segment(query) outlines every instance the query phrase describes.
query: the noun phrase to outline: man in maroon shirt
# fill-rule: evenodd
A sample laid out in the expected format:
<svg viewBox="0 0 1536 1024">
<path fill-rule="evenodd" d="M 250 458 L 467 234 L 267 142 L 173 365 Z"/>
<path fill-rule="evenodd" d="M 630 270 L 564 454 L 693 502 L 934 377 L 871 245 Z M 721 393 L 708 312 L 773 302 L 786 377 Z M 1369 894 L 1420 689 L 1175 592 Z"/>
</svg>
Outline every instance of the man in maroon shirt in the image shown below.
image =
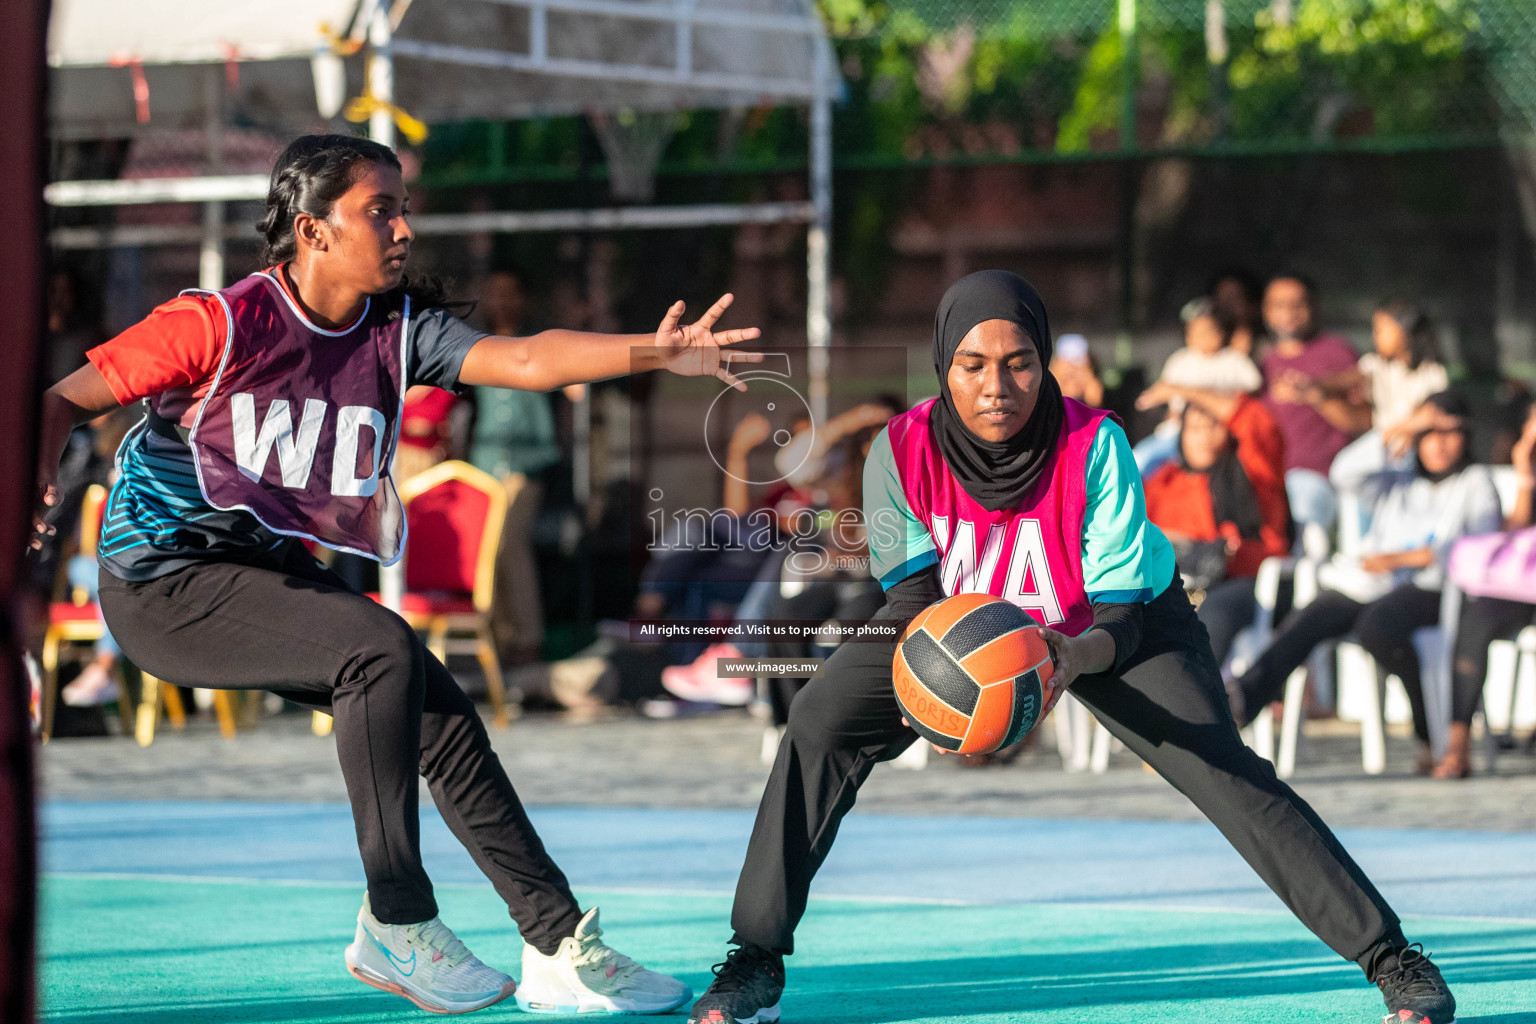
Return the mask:
<svg viewBox="0 0 1536 1024">
<path fill-rule="evenodd" d="M 1340 336 L 1317 332 L 1314 322 L 1312 284 L 1302 276 L 1288 273 L 1275 276 L 1266 287 L 1261 311 L 1275 343 L 1261 363 L 1265 386 L 1263 397 L 1285 438 L 1287 491 L 1294 519 L 1299 523 L 1316 522 L 1330 528 L 1336 513 L 1336 497 L 1326 477 L 1335 455 L 1362 430 L 1359 401 L 1326 386 L 1327 380 L 1355 367 L 1358 357 L 1352 346 Z"/>
</svg>

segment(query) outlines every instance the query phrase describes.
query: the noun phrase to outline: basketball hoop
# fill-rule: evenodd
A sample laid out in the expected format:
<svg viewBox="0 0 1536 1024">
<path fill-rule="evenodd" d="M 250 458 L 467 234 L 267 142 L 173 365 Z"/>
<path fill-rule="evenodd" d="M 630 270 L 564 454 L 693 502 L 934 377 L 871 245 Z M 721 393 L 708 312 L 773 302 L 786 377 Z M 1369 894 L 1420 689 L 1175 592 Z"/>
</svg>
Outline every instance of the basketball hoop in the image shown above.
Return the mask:
<svg viewBox="0 0 1536 1024">
<path fill-rule="evenodd" d="M 614 200 L 633 202 L 648 202 L 654 195 L 655 170 L 667 145 L 680 126 L 682 117 L 675 111 L 645 112 L 626 110 L 615 114 L 589 113 L 588 118 L 606 157 L 610 176 L 610 189 Z"/>
</svg>

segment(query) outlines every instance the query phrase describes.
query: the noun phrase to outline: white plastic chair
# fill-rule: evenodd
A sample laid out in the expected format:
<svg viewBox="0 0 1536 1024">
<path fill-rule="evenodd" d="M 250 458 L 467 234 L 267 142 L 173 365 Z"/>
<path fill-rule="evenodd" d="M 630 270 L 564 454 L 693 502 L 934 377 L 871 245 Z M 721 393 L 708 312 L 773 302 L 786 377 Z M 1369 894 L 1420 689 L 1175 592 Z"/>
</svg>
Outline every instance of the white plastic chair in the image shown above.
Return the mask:
<svg viewBox="0 0 1536 1024">
<path fill-rule="evenodd" d="M 1350 637 L 1321 644 L 1309 660 L 1318 679 L 1335 683 L 1336 706 L 1342 711 L 1349 705 L 1360 717 L 1362 770 L 1368 774 L 1381 774 L 1385 769 L 1385 738 L 1387 687 L 1396 676 L 1384 676 L 1370 654 Z M 1431 738 L 1439 736 L 1442 747 L 1449 714 L 1447 697 L 1444 715 L 1439 714 L 1439 695 L 1449 688 L 1441 679 L 1448 666 L 1444 657 L 1445 635 L 1438 626 L 1416 631 L 1413 640 L 1420 661 L 1422 682 L 1431 725 Z M 1294 773 L 1296 750 L 1299 740 L 1305 684 L 1305 669 L 1297 669 L 1287 681 L 1284 698 L 1277 774 L 1284 779 Z M 1339 552 L 1347 557 L 1358 554 L 1366 527 L 1358 494 L 1343 489 L 1338 494 Z M 1310 593 L 1305 601 L 1299 599 L 1294 606 L 1301 607 L 1317 595 L 1316 572 L 1323 559 L 1309 560 L 1309 567 L 1300 572 L 1310 578 Z M 1351 689 L 1358 683 L 1366 684 L 1357 696 Z M 1447 599 L 1442 597 L 1442 622 L 1445 618 Z"/>
<path fill-rule="evenodd" d="M 1452 711 L 1450 662 L 1462 600 L 1461 592 L 1448 582 L 1443 589 L 1439 625 L 1415 631 L 1413 641 L 1419 659 L 1422 689 L 1432 754 L 1437 759 L 1445 755 Z M 1353 640 L 1346 638 L 1337 644 L 1340 681 L 1368 683 L 1359 702 L 1362 731 L 1362 768 L 1369 774 L 1379 774 L 1385 770 L 1386 681 L 1395 677 L 1383 677 L 1373 658 Z M 1339 492 L 1340 550 L 1346 555 L 1358 553 L 1364 526 L 1358 495 L 1348 491 Z M 1506 513 L 1512 507 L 1519 487 L 1512 466 L 1492 467 L 1492 478 Z"/>
<path fill-rule="evenodd" d="M 1519 701 L 1522 685 L 1528 681 L 1536 682 L 1536 626 L 1526 626 L 1512 642 L 1495 640 L 1490 647 L 1482 710 L 1485 739 L 1485 754 L 1486 770 L 1491 772 L 1495 769 L 1499 750 L 1499 738 L 1496 731 L 1501 726 L 1512 734 L 1521 718 L 1521 705 Z M 1489 702 L 1490 698 L 1507 698 L 1499 701 L 1499 714 L 1497 719 Z"/>
<path fill-rule="evenodd" d="M 1055 735 L 1064 770 L 1074 773 L 1092 770 L 1095 774 L 1102 774 L 1107 770 L 1113 737 L 1105 727 L 1096 720 L 1090 710 L 1069 689 L 1052 711 L 1051 716 L 1055 723 Z"/>
<path fill-rule="evenodd" d="M 1289 572 L 1293 580 L 1292 609 L 1303 608 L 1315 599 L 1318 591 L 1316 571 L 1321 558 L 1307 557 L 1287 559 L 1269 558 L 1261 566 L 1254 587 L 1259 610 L 1254 623 L 1236 638 L 1230 664 L 1233 675 L 1241 675 L 1270 643 L 1273 631 L 1273 619 L 1282 577 Z M 1279 749 L 1276 757 L 1276 726 L 1271 708 L 1268 704 L 1258 712 L 1248 729 L 1250 743 L 1259 755 L 1275 762 L 1278 777 L 1287 778 L 1294 774 L 1307 670 L 1304 665 L 1292 671 L 1284 688 L 1282 719 L 1279 728 Z M 1328 659 L 1324 652 L 1311 657 L 1315 674 Z M 1314 540 L 1313 545 L 1320 555 L 1326 553 L 1326 537 L 1320 544 Z M 1322 531 L 1316 524 L 1308 524 L 1307 530 Z"/>
<path fill-rule="evenodd" d="M 1301 557 L 1271 557 L 1262 561 L 1255 580 L 1256 620 L 1235 637 L 1228 662 L 1234 675 L 1245 671 L 1270 643 L 1281 583 L 1288 576 L 1299 574 L 1293 598 L 1293 608 L 1310 602 L 1316 593 L 1315 566 L 1328 555 L 1329 543 L 1326 532 L 1317 524 L 1307 524 L 1297 542 Z M 1072 772 L 1090 771 L 1098 775 L 1107 771 L 1111 754 L 1122 746 L 1082 703 L 1074 701 L 1070 706 L 1058 705 L 1056 735 L 1065 770 Z M 1305 669 L 1295 672 L 1287 685 L 1286 725 L 1282 727 L 1281 757 L 1276 771 L 1284 778 L 1294 771 L 1296 740 L 1298 734 Z M 1264 708 L 1249 728 L 1249 741 L 1259 755 L 1274 761 L 1275 731 L 1270 708 Z"/>
<path fill-rule="evenodd" d="M 1254 623 L 1235 637 L 1226 668 L 1234 677 L 1244 673 L 1271 643 L 1280 585 L 1288 575 L 1293 581 L 1292 610 L 1300 608 L 1314 600 L 1317 593 L 1316 569 L 1329 556 L 1331 545 L 1327 532 L 1319 523 L 1305 523 L 1296 544 L 1296 554 L 1287 558 L 1272 557 L 1262 562 L 1255 580 L 1256 615 Z M 1284 693 L 1278 759 L 1276 755 L 1276 727 L 1270 705 L 1261 709 L 1245 731 L 1247 741 L 1260 756 L 1275 762 L 1277 775 L 1288 778 L 1294 771 L 1306 675 L 1304 666 L 1294 671 L 1288 679 Z M 1315 678 L 1332 680 L 1326 656 L 1315 653 L 1310 660 Z"/>
<path fill-rule="evenodd" d="M 1452 716 L 1452 677 L 1451 663 L 1464 595 L 1448 579 L 1443 587 L 1440 621 L 1438 628 L 1422 630 L 1415 633 L 1414 642 L 1420 658 L 1422 687 L 1430 738 L 1431 751 L 1436 760 L 1444 756 L 1448 745 L 1449 729 Z M 1517 502 L 1520 484 L 1513 466 L 1491 466 L 1491 476 L 1505 514 L 1509 513 Z M 1490 768 L 1495 746 L 1489 745 Z M 1515 692 L 1511 686 L 1511 700 Z"/>
</svg>

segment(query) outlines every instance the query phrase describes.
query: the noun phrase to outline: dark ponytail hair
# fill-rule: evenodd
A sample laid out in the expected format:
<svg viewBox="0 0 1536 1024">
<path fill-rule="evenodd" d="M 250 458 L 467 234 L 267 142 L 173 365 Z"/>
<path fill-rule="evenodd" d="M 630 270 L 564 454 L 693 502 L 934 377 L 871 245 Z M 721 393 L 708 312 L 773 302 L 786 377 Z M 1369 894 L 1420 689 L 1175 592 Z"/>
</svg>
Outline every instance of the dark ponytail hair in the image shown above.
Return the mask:
<svg viewBox="0 0 1536 1024">
<path fill-rule="evenodd" d="M 1433 321 L 1421 308 L 1407 301 L 1392 299 L 1378 304 L 1377 311 L 1394 320 L 1403 330 L 1407 337 L 1409 350 L 1408 367 L 1415 371 L 1424 362 L 1442 362 Z"/>
<path fill-rule="evenodd" d="M 392 149 L 366 138 L 337 134 L 302 135 L 288 144 L 276 160 L 271 175 L 264 217 L 257 227 L 264 240 L 262 264 L 270 267 L 292 261 L 298 253 L 293 221 L 300 212 L 321 220 L 329 219 L 336 201 L 350 189 L 363 165 L 380 164 L 402 170 L 400 160 Z M 405 276 L 390 296 L 409 296 L 416 309 L 467 304 L 451 302 L 441 281 L 430 274 L 413 281 Z"/>
</svg>

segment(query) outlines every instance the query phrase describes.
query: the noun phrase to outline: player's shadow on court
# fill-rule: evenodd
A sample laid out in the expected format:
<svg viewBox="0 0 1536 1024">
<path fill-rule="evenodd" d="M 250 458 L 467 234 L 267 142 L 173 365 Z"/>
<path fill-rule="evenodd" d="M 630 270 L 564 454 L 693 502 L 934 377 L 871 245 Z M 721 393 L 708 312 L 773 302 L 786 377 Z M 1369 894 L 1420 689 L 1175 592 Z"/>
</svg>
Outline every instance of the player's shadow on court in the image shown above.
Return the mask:
<svg viewBox="0 0 1536 1024">
<path fill-rule="evenodd" d="M 818 966 L 789 971 L 785 1007 L 797 1024 L 852 1019 L 872 1024 L 929 1018 L 1049 1011 L 1069 1013 L 1073 1007 L 1186 1003 L 1333 993 L 1373 1010 L 1379 996 L 1353 966 L 1337 959 L 1312 940 L 1290 942 L 1181 944 L 1076 953 L 1062 952 Z M 1536 930 L 1457 935 L 1439 960 L 1453 988 L 1475 984 L 1528 982 L 1536 973 Z M 1483 1017 L 1457 1017 L 1467 1024 L 1529 1024 L 1530 1015 L 1508 1014 Z"/>
</svg>

